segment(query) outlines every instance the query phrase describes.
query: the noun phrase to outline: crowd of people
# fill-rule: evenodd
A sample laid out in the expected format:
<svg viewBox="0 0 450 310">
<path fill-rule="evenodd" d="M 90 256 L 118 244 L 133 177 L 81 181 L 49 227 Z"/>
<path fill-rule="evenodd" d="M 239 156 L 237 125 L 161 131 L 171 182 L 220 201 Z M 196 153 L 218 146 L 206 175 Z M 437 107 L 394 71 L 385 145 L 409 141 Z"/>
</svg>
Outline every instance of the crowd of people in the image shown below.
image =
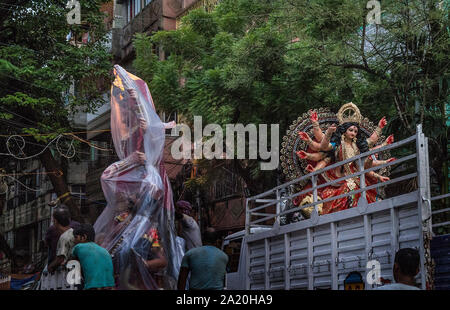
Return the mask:
<svg viewBox="0 0 450 310">
<path fill-rule="evenodd" d="M 45 238 L 45 242 L 48 248 L 48 265 L 45 270 L 50 273 L 61 272 L 65 278 L 68 270 L 64 267 L 69 260 L 78 260 L 81 266 L 82 282 L 78 287 L 79 289 L 94 290 L 109 290 L 117 288 L 113 261 L 110 253 L 104 248 L 95 243 L 95 232 L 93 226 L 89 224 L 82 224 L 72 220 L 67 207 L 61 206 L 53 211 L 53 224 L 48 230 Z M 190 216 L 192 208 L 188 201 L 178 201 L 175 207 L 175 218 L 177 222 L 177 239 L 184 247 L 185 253 L 180 266 L 177 288 L 181 290 L 224 290 L 226 269 L 228 262 L 228 257 L 220 248 L 220 242 L 214 229 L 210 227 L 206 229 L 202 239 L 200 229 L 194 218 Z M 395 283 L 379 287 L 380 290 L 417 290 L 415 283 L 415 278 L 419 271 L 420 259 L 418 251 L 410 248 L 399 249 L 395 256 L 393 271 Z M 147 265 L 156 274 L 167 266 L 166 256 L 158 256 L 147 261 Z"/>
<path fill-rule="evenodd" d="M 65 266 L 71 260 L 77 260 L 81 264 L 82 282 L 77 285 L 77 289 L 96 290 L 109 290 L 117 288 L 117 274 L 114 269 L 113 257 L 106 249 L 95 243 L 95 231 L 92 225 L 78 222 L 72 220 L 68 208 L 62 205 L 54 209 L 52 217 L 52 224 L 47 231 L 45 238 L 45 243 L 48 249 L 48 263 L 44 271 L 50 274 L 61 273 L 65 279 L 69 270 Z M 184 256 L 180 267 L 177 287 L 181 290 L 188 289 L 194 290 L 207 289 L 220 290 L 224 288 L 225 282 L 226 267 L 228 262 L 228 256 L 220 249 L 220 242 L 213 228 L 207 228 L 202 241 L 200 228 L 196 221 L 191 215 L 192 207 L 188 201 L 178 201 L 175 206 L 175 217 L 177 224 L 177 240 L 183 247 Z M 151 270 L 156 282 L 161 281 L 158 276 L 167 265 L 167 257 L 159 244 L 152 243 L 152 250 L 153 256 L 146 261 L 147 267 Z"/>
</svg>

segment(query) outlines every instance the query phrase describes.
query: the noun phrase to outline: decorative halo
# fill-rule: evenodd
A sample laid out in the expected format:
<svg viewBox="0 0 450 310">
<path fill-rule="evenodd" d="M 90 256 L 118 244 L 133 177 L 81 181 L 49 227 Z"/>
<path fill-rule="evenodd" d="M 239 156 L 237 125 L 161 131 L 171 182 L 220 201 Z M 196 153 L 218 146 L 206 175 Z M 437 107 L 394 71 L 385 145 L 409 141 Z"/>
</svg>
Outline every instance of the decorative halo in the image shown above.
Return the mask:
<svg viewBox="0 0 450 310">
<path fill-rule="evenodd" d="M 306 112 L 299 116 L 289 127 L 285 135 L 282 139 L 280 157 L 280 161 L 284 177 L 286 181 L 291 181 L 309 173 L 306 171 L 307 161 L 303 159 L 301 159 L 296 155 L 297 151 L 303 150 L 306 151 L 308 147 L 306 143 L 299 138 L 298 131 L 304 131 L 311 137 L 313 137 L 313 127 L 309 117 L 309 113 Z M 338 119 L 336 114 L 332 112 L 327 108 L 320 108 L 315 110 L 318 114 L 318 120 L 320 128 L 324 131 L 331 125 L 337 123 Z M 361 130 L 367 138 L 372 134 L 376 127 L 376 125 L 366 118 L 361 118 L 359 125 Z M 299 191 L 309 182 L 305 180 L 294 185 L 293 186 L 292 191 Z M 386 159 L 391 157 L 389 151 L 384 151 L 380 153 L 380 159 Z M 380 173 L 384 175 L 389 175 L 391 166 L 380 169 Z M 376 145 L 382 143 L 386 138 L 385 136 L 381 136 Z M 345 104 L 340 110 L 340 112 L 344 111 Z M 351 105 L 347 104 L 348 108 L 352 105 L 356 107 L 352 102 Z M 360 115 L 359 109 L 356 108 L 357 113 Z"/>
<path fill-rule="evenodd" d="M 341 107 L 336 115 L 339 122 L 341 124 L 348 122 L 354 122 L 359 124 L 362 120 L 363 118 L 358 107 L 354 104 L 351 102 L 345 104 Z"/>
</svg>

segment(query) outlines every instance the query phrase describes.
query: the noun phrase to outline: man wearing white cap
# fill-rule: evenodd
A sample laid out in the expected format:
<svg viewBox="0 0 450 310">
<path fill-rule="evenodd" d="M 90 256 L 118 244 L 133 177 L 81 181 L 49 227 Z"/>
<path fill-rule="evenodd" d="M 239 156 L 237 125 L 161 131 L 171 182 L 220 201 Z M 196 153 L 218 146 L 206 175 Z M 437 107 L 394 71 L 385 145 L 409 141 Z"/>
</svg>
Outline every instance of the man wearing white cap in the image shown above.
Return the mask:
<svg viewBox="0 0 450 310">
<path fill-rule="evenodd" d="M 190 215 L 192 208 L 191 204 L 188 201 L 181 200 L 176 203 L 175 210 L 175 218 L 180 222 L 179 235 L 185 240 L 186 248 L 186 252 L 193 248 L 200 247 L 202 246 L 201 233 L 199 227 L 197 223 Z"/>
</svg>

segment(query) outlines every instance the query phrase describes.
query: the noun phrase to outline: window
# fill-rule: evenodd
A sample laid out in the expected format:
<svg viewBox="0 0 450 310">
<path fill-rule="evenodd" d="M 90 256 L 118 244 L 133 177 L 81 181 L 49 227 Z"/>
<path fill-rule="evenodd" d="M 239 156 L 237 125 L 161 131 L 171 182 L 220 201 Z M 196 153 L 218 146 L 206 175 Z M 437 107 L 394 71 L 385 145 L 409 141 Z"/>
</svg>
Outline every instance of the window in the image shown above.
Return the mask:
<svg viewBox="0 0 450 310">
<path fill-rule="evenodd" d="M 9 199 L 8 201 L 7 199 L 6 210 L 10 211 L 9 210 L 13 209 L 13 199 Z"/>
<path fill-rule="evenodd" d="M 133 0 L 134 11 L 134 15 L 133 17 L 137 15 L 141 10 L 141 0 Z"/>
<path fill-rule="evenodd" d="M 168 123 L 172 121 L 173 121 L 176 123 L 178 123 L 178 113 L 176 112 L 175 111 L 169 114 L 165 114 L 167 113 L 163 111 L 158 113 L 160 117 L 160 118 L 164 123 Z M 172 129 L 166 129 L 165 134 L 167 135 L 171 135 Z"/>
<path fill-rule="evenodd" d="M 25 177 L 20 177 L 19 180 L 20 183 L 18 183 L 17 188 L 17 192 L 19 197 L 19 201 L 18 204 L 20 205 L 24 205 L 22 204 L 26 203 L 26 189 L 23 184 L 25 184 Z"/>
<path fill-rule="evenodd" d="M 91 155 L 90 153 L 91 157 L 90 158 L 92 162 L 93 162 L 97 161 L 98 157 L 98 150 L 96 148 L 92 147 L 90 148 L 91 152 Z M 97 144 L 98 146 L 98 143 Z"/>
<path fill-rule="evenodd" d="M 131 21 L 134 17 L 140 13 L 140 12 L 144 7 L 152 2 L 152 0 L 128 0 L 126 5 L 127 9 L 127 17 L 126 19 L 127 23 Z"/>
<path fill-rule="evenodd" d="M 44 240 L 46 233 L 50 225 L 50 219 L 46 219 L 38 223 L 38 236 L 37 240 L 40 241 L 40 240 Z"/>
<path fill-rule="evenodd" d="M 6 241 L 10 248 L 14 248 L 14 232 L 12 231 L 10 231 L 6 233 Z"/>
<path fill-rule="evenodd" d="M 41 179 L 40 175 L 43 171 L 42 172 L 42 168 L 41 168 L 37 170 L 36 171 L 35 185 L 36 189 L 41 188 Z M 41 192 L 39 191 L 34 192 L 36 193 L 36 199 L 40 194 Z"/>
<path fill-rule="evenodd" d="M 127 1 L 127 22 L 129 22 L 133 19 L 134 15 L 134 4 L 135 0 L 131 0 Z"/>
<path fill-rule="evenodd" d="M 79 204 L 80 206 L 84 206 L 86 198 L 85 189 L 85 185 L 72 185 L 71 188 L 71 193 L 74 199 L 78 199 L 79 200 Z"/>
<path fill-rule="evenodd" d="M 25 181 L 25 185 L 28 186 L 24 188 L 26 195 L 26 203 L 30 202 L 30 201 L 34 200 L 35 196 L 35 192 L 31 191 L 30 188 L 33 188 L 32 181 L 33 178 L 30 176 L 31 177 L 27 177 Z"/>
<path fill-rule="evenodd" d="M 240 181 L 237 175 L 232 171 L 223 167 L 221 167 L 223 171 L 220 179 L 216 180 L 212 186 L 212 199 L 217 200 L 224 199 L 230 196 L 236 195 L 240 194 Z"/>
</svg>

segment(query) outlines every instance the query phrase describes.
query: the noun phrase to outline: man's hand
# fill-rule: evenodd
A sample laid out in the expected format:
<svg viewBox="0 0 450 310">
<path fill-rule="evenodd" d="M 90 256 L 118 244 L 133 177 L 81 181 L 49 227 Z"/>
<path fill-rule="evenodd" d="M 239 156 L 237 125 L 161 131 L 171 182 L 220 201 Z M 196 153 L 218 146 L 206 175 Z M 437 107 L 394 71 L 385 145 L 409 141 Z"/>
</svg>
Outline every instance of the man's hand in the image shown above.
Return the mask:
<svg viewBox="0 0 450 310">
<path fill-rule="evenodd" d="M 176 126 L 176 122 L 174 121 L 172 121 L 168 123 L 163 123 L 165 129 L 171 129 L 175 127 Z"/>
<path fill-rule="evenodd" d="M 180 270 L 178 279 L 178 283 L 177 286 L 178 290 L 185 290 L 186 288 L 186 281 L 189 274 L 189 269 L 185 267 L 181 267 Z"/>
<path fill-rule="evenodd" d="M 385 117 L 384 117 L 379 121 L 378 126 L 378 127 L 382 129 L 386 126 L 387 122 Z"/>
<path fill-rule="evenodd" d="M 63 264 L 65 259 L 65 256 L 61 255 L 59 256 L 57 256 L 53 262 L 49 264 L 47 268 L 50 273 L 53 273 L 57 268 L 59 266 Z"/>
<path fill-rule="evenodd" d="M 139 152 L 140 151 L 136 151 L 137 159 L 138 163 L 142 165 L 145 165 L 146 161 L 146 157 L 145 153 Z"/>
<path fill-rule="evenodd" d="M 379 176 L 379 178 L 378 178 L 380 182 L 385 182 L 390 180 L 390 178 L 388 177 L 383 176 Z"/>
<path fill-rule="evenodd" d="M 137 94 L 136 90 L 132 89 L 127 89 L 128 93 L 129 93 L 130 97 L 136 100 L 137 98 Z"/>
<path fill-rule="evenodd" d="M 147 128 L 147 121 L 143 118 L 139 118 L 139 125 L 141 129 L 145 131 Z"/>
<path fill-rule="evenodd" d="M 162 258 L 158 258 L 151 260 L 146 260 L 145 263 L 146 267 L 152 272 L 156 272 L 159 271 L 167 266 L 167 260 L 164 259 L 166 258 L 160 257 Z"/>
</svg>

